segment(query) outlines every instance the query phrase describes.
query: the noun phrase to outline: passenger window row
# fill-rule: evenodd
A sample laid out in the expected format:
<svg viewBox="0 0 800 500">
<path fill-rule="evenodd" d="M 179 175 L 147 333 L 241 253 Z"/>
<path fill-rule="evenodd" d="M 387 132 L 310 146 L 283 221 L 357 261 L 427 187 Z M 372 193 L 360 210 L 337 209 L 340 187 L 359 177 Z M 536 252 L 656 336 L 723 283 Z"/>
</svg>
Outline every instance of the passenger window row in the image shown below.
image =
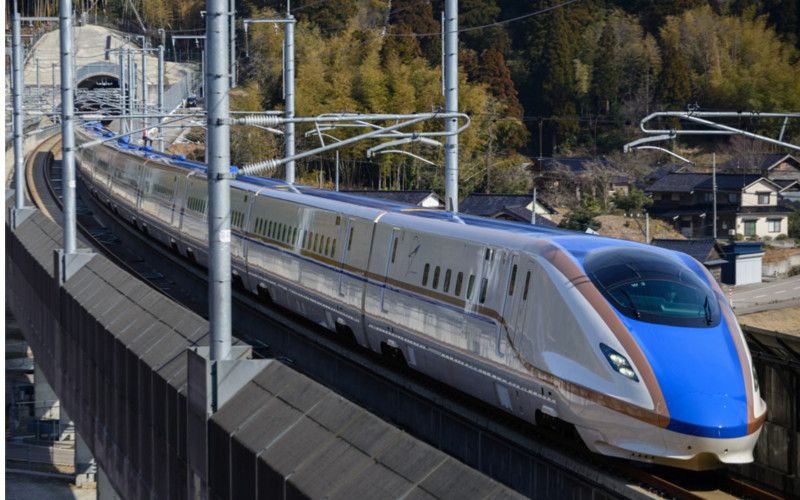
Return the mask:
<svg viewBox="0 0 800 500">
<path fill-rule="evenodd" d="M 328 257 L 334 258 L 336 254 L 337 239 L 333 238 L 309 231 L 305 231 L 296 227 L 274 221 L 257 218 L 255 219 L 254 233 L 268 239 L 284 243 L 296 247 L 299 242 L 302 249 Z"/>
<path fill-rule="evenodd" d="M 447 293 L 451 293 L 460 298 L 462 295 L 464 280 L 464 273 L 459 271 L 455 277 L 455 282 L 451 292 L 451 288 L 453 273 L 452 269 L 446 269 L 444 275 L 442 286 L 442 292 Z M 431 283 L 431 288 L 437 290 L 439 286 L 441 274 L 441 266 L 435 266 Z M 475 279 L 475 275 L 470 273 L 468 281 L 467 288 L 464 298 L 471 299 L 473 294 Z M 426 263 L 423 270 L 422 282 L 422 286 L 427 288 L 430 276 L 431 264 Z M 488 285 L 488 278 L 482 278 L 481 291 L 479 299 L 480 303 L 485 303 Z"/>
<path fill-rule="evenodd" d="M 430 287 L 434 290 L 438 290 L 440 282 L 442 282 L 442 292 L 447 293 L 452 293 L 457 297 L 461 297 L 464 283 L 464 272 L 458 272 L 455 277 L 455 283 L 451 290 L 453 272 L 450 268 L 445 270 L 443 280 L 441 280 L 441 266 L 435 266 L 431 280 L 431 264 L 427 262 L 424 266 L 422 278 L 422 286 L 427 288 L 430 280 Z M 508 295 L 513 296 L 516 287 L 518 266 L 516 264 L 512 266 L 508 289 Z M 485 303 L 488 291 L 488 278 L 481 278 L 480 291 L 478 299 L 481 304 Z M 475 282 L 475 275 L 470 273 L 467 285 L 466 294 L 463 296 L 467 299 L 472 299 Z M 522 300 L 527 301 L 529 291 L 531 272 L 527 271 L 524 283 Z M 493 259 L 493 251 L 487 249 L 485 256 L 486 260 Z"/>
</svg>

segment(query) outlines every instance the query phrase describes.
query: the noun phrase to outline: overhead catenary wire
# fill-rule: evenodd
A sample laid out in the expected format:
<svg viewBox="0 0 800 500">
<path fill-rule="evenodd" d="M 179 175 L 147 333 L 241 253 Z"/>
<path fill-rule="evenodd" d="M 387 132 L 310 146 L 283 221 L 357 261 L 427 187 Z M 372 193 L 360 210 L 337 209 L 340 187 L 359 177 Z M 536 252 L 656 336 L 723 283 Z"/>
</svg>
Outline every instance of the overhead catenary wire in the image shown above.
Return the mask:
<svg viewBox="0 0 800 500">
<path fill-rule="evenodd" d="M 568 0 L 559 4 L 508 19 L 494 22 L 483 25 L 463 28 L 459 28 L 456 33 L 465 33 L 504 25 L 558 9 L 580 1 L 581 0 Z M 428 33 L 387 33 L 386 36 L 397 37 L 416 37 L 441 36 L 441 32 L 437 31 Z"/>
</svg>

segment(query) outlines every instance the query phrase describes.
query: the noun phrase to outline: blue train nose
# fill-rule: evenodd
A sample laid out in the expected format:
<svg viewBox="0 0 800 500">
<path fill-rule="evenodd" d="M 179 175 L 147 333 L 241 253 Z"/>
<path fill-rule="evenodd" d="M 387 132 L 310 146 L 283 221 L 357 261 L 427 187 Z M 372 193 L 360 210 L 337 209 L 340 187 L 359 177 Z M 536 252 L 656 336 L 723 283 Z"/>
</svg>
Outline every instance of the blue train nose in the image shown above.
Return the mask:
<svg viewBox="0 0 800 500">
<path fill-rule="evenodd" d="M 726 394 L 711 394 L 699 392 L 689 392 L 673 397 L 668 403 L 671 421 L 667 429 L 685 434 L 714 438 L 728 438 L 739 437 L 747 434 L 747 401 L 743 394 L 737 397 Z"/>
</svg>

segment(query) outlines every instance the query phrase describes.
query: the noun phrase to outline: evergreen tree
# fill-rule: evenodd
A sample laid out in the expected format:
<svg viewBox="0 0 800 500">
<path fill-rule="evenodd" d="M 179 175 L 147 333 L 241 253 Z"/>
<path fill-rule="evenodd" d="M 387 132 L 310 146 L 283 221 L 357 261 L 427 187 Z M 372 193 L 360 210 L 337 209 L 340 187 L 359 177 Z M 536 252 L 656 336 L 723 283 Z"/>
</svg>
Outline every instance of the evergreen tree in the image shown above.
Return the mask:
<svg viewBox="0 0 800 500">
<path fill-rule="evenodd" d="M 622 68 L 617 56 L 617 40 L 612 23 L 606 23 L 599 41 L 592 77 L 593 96 L 597 109 L 601 112 L 608 114 L 612 104 L 617 100 L 622 74 Z"/>
<path fill-rule="evenodd" d="M 498 98 L 500 102 L 506 106 L 507 115 L 518 118 L 522 118 L 523 114 L 523 110 L 518 98 L 518 94 L 502 53 L 498 50 L 494 48 L 489 48 L 481 54 L 480 62 L 476 71 L 475 80 L 481 83 L 486 83 L 491 93 Z"/>
<path fill-rule="evenodd" d="M 542 90 L 546 108 L 555 118 L 556 129 L 554 130 L 557 142 L 572 139 L 578 128 L 577 123 L 574 119 L 577 112 L 574 101 L 575 89 L 572 37 L 563 9 L 554 11 L 548 32 L 548 41 L 543 56 L 544 65 Z"/>
<path fill-rule="evenodd" d="M 659 96 L 662 104 L 667 105 L 676 106 L 683 109 L 689 101 L 691 97 L 690 76 L 690 68 L 685 54 L 672 41 L 665 41 L 665 45 L 663 49 L 664 57 L 664 66 L 660 77 Z"/>
</svg>

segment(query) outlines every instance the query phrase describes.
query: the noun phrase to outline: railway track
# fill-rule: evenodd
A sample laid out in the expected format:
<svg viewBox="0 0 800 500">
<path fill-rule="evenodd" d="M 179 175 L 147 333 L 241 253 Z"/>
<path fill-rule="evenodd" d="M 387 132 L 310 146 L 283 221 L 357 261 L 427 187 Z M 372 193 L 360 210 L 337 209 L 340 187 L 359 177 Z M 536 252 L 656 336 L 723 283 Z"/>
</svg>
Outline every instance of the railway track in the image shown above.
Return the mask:
<svg viewBox="0 0 800 500">
<path fill-rule="evenodd" d="M 782 497 L 747 482 L 726 470 L 698 473 L 645 465 L 597 456 L 589 452 L 576 440 L 572 439 L 561 429 L 540 428 L 497 413 L 485 405 L 414 372 L 398 367 L 388 367 L 382 359 L 370 352 L 359 351 L 332 338 L 317 327 L 288 312 L 265 306 L 250 294 L 234 290 L 234 298 L 240 308 L 272 326 L 278 327 L 310 339 L 332 355 L 343 357 L 360 368 L 400 386 L 432 404 L 439 405 L 502 440 L 515 443 L 520 451 L 540 455 L 550 462 L 592 479 L 595 486 L 615 496 L 634 498 L 724 499 L 729 498 L 775 499 Z M 117 219 L 115 223 L 127 230 L 124 241 L 108 221 L 115 216 L 97 201 L 98 211 L 105 210 L 104 217 L 92 212 L 79 198 L 77 206 L 77 221 L 83 242 L 103 253 L 117 264 L 169 297 L 203 315 L 206 307 L 204 294 L 198 295 L 196 290 L 165 275 L 163 267 L 155 267 L 140 256 L 130 244 L 133 238 L 150 247 L 156 247 L 131 225 Z M 56 136 L 41 143 L 30 156 L 26 164 L 29 194 L 35 205 L 56 221 L 61 216 L 60 163 L 49 154 L 60 146 L 60 137 Z M 319 380 L 313 371 L 281 353 L 282 349 L 236 331 L 238 337 L 253 345 L 256 354 L 274 356 Z M 155 248 L 164 258 L 168 266 L 177 265 L 182 273 L 190 274 L 196 283 L 205 282 L 205 271 L 174 254 L 168 248 Z M 365 406 L 386 420 L 395 421 L 392 417 Z M 352 394 L 342 393 L 346 397 L 353 399 Z"/>
</svg>

